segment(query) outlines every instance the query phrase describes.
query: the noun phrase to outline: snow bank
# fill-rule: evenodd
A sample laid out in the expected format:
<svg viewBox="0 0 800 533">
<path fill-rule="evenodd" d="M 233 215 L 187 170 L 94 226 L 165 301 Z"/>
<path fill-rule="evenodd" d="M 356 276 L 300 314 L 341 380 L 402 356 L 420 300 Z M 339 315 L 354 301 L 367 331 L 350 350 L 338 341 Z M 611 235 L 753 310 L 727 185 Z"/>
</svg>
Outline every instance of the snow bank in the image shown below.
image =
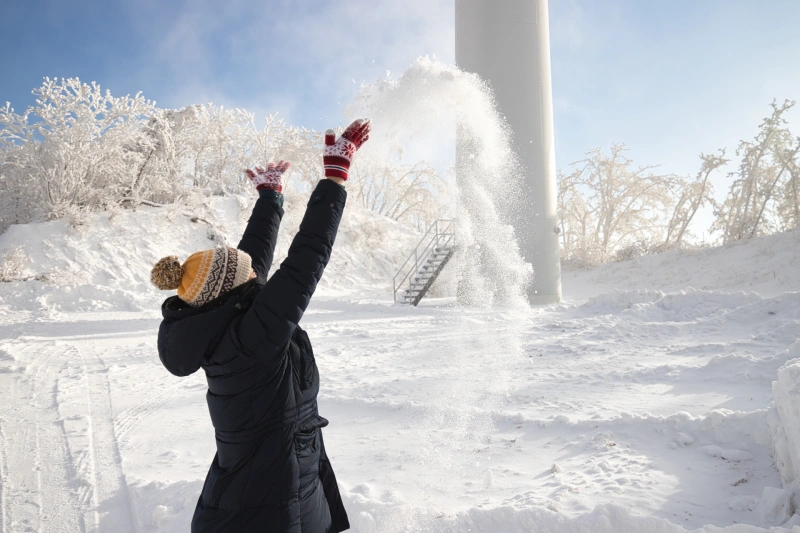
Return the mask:
<svg viewBox="0 0 800 533">
<path fill-rule="evenodd" d="M 609 263 L 588 271 L 577 271 L 565 272 L 563 276 L 564 292 L 567 297 L 598 295 L 618 287 L 649 290 L 676 291 L 687 289 L 753 291 L 770 296 L 785 292 L 800 291 L 800 228 L 791 231 L 734 243 L 718 247 L 693 250 L 678 250 L 615 263 Z"/>
<path fill-rule="evenodd" d="M 772 432 L 775 462 L 781 476 L 785 490 L 780 493 L 775 493 L 772 498 L 782 503 L 778 511 L 779 516 L 783 516 L 784 511 L 790 515 L 800 508 L 800 358 L 790 361 L 778 371 L 777 380 L 773 383 L 774 405 L 769 414 L 768 419 L 769 425 Z"/>
<path fill-rule="evenodd" d="M 150 282 L 150 268 L 160 257 L 175 254 L 182 260 L 195 251 L 225 244 L 236 246 L 255 202 L 252 196 L 215 197 L 191 213 L 183 206 L 149 207 L 91 214 L 77 224 L 63 220 L 12 226 L 0 237 L 0 260 L 21 246 L 25 259 L 19 276 L 28 280 L 0 283 L 0 313 L 45 309 L 53 312 L 120 311 L 157 310 L 160 302 L 170 293 L 157 290 Z M 390 295 L 392 277 L 418 241 L 419 235 L 409 227 L 373 213 L 351 202 L 346 209 L 331 261 L 319 289 L 321 293 L 345 295 L 367 287 Z M 298 194 L 287 194 L 284 217 L 277 247 L 273 269 L 279 266 L 299 225 L 305 209 L 306 198 Z"/>
</svg>

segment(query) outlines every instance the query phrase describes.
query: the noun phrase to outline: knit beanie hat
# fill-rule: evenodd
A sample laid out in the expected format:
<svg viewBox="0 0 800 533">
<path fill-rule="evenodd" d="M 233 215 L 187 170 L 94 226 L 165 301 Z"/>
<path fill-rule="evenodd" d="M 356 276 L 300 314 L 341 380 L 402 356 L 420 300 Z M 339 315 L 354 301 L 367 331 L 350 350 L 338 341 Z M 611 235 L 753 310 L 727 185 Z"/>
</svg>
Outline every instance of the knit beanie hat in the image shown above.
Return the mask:
<svg viewBox="0 0 800 533">
<path fill-rule="evenodd" d="M 195 252 L 181 265 L 176 255 L 165 257 L 158 261 L 151 271 L 151 282 L 161 290 L 177 290 L 179 298 L 191 306 L 198 307 L 216 298 L 220 295 L 248 281 L 251 271 L 251 256 L 240 250 L 227 247 L 221 247 Z"/>
</svg>

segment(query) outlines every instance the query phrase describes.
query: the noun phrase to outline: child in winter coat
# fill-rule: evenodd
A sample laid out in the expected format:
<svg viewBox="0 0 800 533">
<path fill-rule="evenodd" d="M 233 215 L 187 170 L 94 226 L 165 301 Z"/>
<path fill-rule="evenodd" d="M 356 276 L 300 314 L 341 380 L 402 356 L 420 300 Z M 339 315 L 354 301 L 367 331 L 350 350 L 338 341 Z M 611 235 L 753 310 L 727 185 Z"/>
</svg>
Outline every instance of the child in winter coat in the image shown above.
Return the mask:
<svg viewBox="0 0 800 533">
<path fill-rule="evenodd" d="M 183 377 L 203 368 L 208 382 L 207 402 L 215 433 L 217 449 L 190 525 L 193 533 L 238 532 L 323 533 L 344 531 L 350 527 L 320 430 L 329 422 L 318 414 L 319 375 L 308 336 L 298 325 L 328 262 L 346 201 L 345 183 L 354 154 L 369 137 L 369 120 L 356 120 L 337 141 L 333 130 L 326 131 L 323 159 L 326 179 L 321 180 L 310 197 L 302 223 L 280 268 L 267 280 L 283 210 L 283 179 L 291 164 L 284 161 L 246 172 L 260 194 L 238 248 L 220 248 L 193 253 L 182 265 L 175 256 L 165 257 L 154 266 L 150 277 L 158 288 L 179 291 L 162 304 L 163 321 L 157 338 L 160 360 L 171 373 Z"/>
</svg>

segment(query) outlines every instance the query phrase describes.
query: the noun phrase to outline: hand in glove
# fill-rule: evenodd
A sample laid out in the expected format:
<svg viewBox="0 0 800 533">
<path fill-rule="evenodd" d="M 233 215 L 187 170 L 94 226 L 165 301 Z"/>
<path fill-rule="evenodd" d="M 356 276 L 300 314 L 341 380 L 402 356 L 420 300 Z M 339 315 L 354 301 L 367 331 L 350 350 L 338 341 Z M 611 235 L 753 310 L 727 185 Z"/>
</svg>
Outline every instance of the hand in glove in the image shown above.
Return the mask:
<svg viewBox="0 0 800 533">
<path fill-rule="evenodd" d="M 325 176 L 347 180 L 350 166 L 355 153 L 369 138 L 371 124 L 369 119 L 358 119 L 348 126 L 340 138 L 336 141 L 334 129 L 326 130 L 323 157 Z"/>
<path fill-rule="evenodd" d="M 269 163 L 266 170 L 257 165 L 254 171 L 246 168 L 245 173 L 254 185 L 257 190 L 269 189 L 282 194 L 285 172 L 291 167 L 291 163 L 286 161 L 281 160 L 277 164 L 273 162 Z"/>
</svg>

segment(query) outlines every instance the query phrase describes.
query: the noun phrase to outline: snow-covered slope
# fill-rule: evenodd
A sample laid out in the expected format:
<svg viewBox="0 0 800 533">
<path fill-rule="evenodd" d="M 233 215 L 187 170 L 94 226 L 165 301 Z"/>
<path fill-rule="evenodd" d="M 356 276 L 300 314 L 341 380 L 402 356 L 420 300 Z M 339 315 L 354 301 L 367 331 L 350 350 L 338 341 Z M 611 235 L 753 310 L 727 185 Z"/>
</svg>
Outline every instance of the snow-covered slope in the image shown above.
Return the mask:
<svg viewBox="0 0 800 533">
<path fill-rule="evenodd" d="M 249 217 L 255 197 L 216 197 L 192 212 L 182 207 L 141 207 L 135 211 L 126 210 L 88 215 L 79 225 L 65 220 L 12 226 L 0 238 L 0 260 L 20 247 L 25 257 L 19 277 L 35 279 L 27 282 L 0 283 L 0 309 L 46 309 L 52 311 L 138 311 L 151 308 L 168 295 L 152 286 L 149 278 L 151 266 L 162 256 L 177 255 L 182 261 L 193 252 L 226 243 L 235 247 Z M 335 249 L 320 288 L 323 293 L 346 295 L 367 288 L 383 292 L 391 291 L 391 278 L 421 237 L 408 227 L 354 205 L 347 205 Z M 300 223 L 305 207 L 305 196 L 288 194 L 273 270 L 279 266 Z"/>
<path fill-rule="evenodd" d="M 589 271 L 564 272 L 565 297 L 575 296 L 580 297 L 598 294 L 616 289 L 640 289 L 677 291 L 689 288 L 705 290 L 754 291 L 763 295 L 773 295 L 800 290 L 800 229 L 718 247 L 686 251 L 678 250 L 616 263 L 610 263 Z"/>
<path fill-rule="evenodd" d="M 796 475 L 790 446 L 800 434 L 795 409 L 774 410 L 772 384 L 784 364 L 776 392 L 790 407 L 797 397 L 793 384 L 800 352 L 800 280 L 797 231 L 727 247 L 652 257 L 564 275 L 565 303 L 525 311 L 458 308 L 451 298 L 426 300 L 417 308 L 392 305 L 389 287 L 393 272 L 419 237 L 395 223 L 350 206 L 331 263 L 303 322 L 314 344 L 322 379 L 320 410 L 331 422 L 325 438 L 355 532 L 629 533 L 654 532 L 748 533 L 800 530 L 800 516 L 783 482 Z M 192 223 L 180 210 L 150 208 L 93 217 L 76 229 L 63 222 L 18 226 L 0 236 L 0 254 L 22 244 L 29 257 L 25 275 L 47 274 L 52 281 L 0 282 L 0 530 L 185 532 L 215 448 L 201 373 L 179 380 L 161 368 L 155 348 L 159 301 L 165 296 L 149 286 L 149 265 L 170 252 L 181 256 L 214 244 L 207 236 L 234 242 L 249 213 L 244 199 L 220 198 L 201 216 L 213 225 Z M 304 207 L 300 198 L 290 200 L 278 254 L 284 253 Z M 780 471 L 776 468 L 773 445 L 778 442 Z"/>
</svg>

